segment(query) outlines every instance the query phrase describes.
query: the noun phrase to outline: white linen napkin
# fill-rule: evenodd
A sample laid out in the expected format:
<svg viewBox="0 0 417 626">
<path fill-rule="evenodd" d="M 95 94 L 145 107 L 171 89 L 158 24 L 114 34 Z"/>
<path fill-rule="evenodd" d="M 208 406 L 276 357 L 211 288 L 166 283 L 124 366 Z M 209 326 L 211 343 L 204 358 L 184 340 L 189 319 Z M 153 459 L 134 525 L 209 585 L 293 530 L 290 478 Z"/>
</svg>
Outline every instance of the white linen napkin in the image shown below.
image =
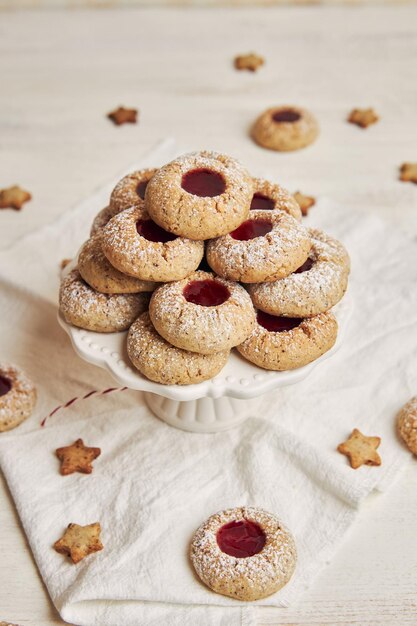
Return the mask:
<svg viewBox="0 0 417 626">
<path fill-rule="evenodd" d="M 54 415 L 42 429 L 39 422 L 56 405 L 89 391 L 114 385 L 108 373 L 79 359 L 55 319 L 60 259 L 72 256 L 86 237 L 94 214 L 105 205 L 113 182 L 54 223 L 22 239 L 12 248 L 0 253 L 0 325 L 2 340 L 2 358 L 20 365 L 34 378 L 40 394 L 36 413 L 16 430 L 0 435 L 0 462 L 40 571 L 52 599 L 63 619 L 81 626 L 255 626 L 257 605 L 286 606 L 301 594 L 331 555 L 354 519 L 361 501 L 373 490 L 387 488 L 410 457 L 396 438 L 393 419 L 398 408 L 412 395 L 417 347 L 409 340 L 417 332 L 417 246 L 376 217 L 350 211 L 322 198 L 306 221 L 339 237 L 346 244 L 352 259 L 350 294 L 356 308 L 343 345 L 334 356 L 320 364 L 305 380 L 259 399 L 259 410 L 241 426 L 219 434 L 190 434 L 167 426 L 149 413 L 138 392 L 130 391 L 91 399 Z M 255 504 L 279 515 L 292 531 L 298 546 L 298 565 L 292 581 L 274 596 L 250 605 L 217 595 L 199 582 L 186 556 L 193 531 L 209 516 L 222 508 Z M 51 548 L 70 522 L 86 524 L 100 521 L 104 549 L 75 566 Z M 356 426 L 367 435 L 381 435 L 382 466 L 352 469 L 336 448 Z M 54 450 L 81 437 L 86 444 L 103 449 L 91 475 L 61 476 Z M 167 141 L 134 167 L 158 165 L 178 154 L 174 141 Z"/>
</svg>

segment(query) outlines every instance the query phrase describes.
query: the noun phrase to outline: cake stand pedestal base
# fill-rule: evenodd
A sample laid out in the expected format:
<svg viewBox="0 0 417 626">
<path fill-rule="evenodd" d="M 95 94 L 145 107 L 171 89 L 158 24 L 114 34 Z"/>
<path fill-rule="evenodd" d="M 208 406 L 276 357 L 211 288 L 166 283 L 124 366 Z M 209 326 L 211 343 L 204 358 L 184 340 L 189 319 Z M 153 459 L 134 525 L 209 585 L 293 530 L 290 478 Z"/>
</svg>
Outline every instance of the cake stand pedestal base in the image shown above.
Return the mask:
<svg viewBox="0 0 417 626">
<path fill-rule="evenodd" d="M 257 414 L 253 411 L 259 404 L 260 398 L 248 399 L 238 399 L 226 396 L 215 399 L 207 397 L 189 401 L 178 401 L 145 391 L 144 396 L 148 408 L 159 418 L 172 426 L 186 431 L 202 433 L 218 432 L 235 426 L 252 414 Z"/>
</svg>

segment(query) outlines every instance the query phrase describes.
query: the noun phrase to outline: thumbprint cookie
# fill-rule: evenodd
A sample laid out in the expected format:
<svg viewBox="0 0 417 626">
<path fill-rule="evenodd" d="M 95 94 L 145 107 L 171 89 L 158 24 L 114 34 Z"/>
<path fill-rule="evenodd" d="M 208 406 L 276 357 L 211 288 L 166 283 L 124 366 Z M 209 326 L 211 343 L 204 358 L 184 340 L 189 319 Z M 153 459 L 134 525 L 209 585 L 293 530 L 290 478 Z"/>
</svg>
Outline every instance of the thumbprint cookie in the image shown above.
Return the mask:
<svg viewBox="0 0 417 626">
<path fill-rule="evenodd" d="M 315 360 L 331 349 L 337 339 L 337 321 L 332 313 L 327 312 L 308 318 L 295 318 L 274 316 L 258 310 L 256 324 L 252 333 L 237 349 L 244 358 L 258 366 L 268 370 L 281 371 L 299 368 Z"/>
<path fill-rule="evenodd" d="M 166 341 L 157 333 L 150 319 L 149 315 L 146 311 L 130 327 L 127 340 L 127 348 L 129 357 L 135 367 L 147 378 L 158 383 L 170 385 L 174 384 L 187 385 L 201 382 L 216 376 L 226 364 L 229 354 L 229 350 L 222 351 L 208 355 L 179 349 Z"/>
<path fill-rule="evenodd" d="M 297 557 L 296 545 L 292 535 L 275 515 L 257 507 L 248 506 L 225 510 L 213 515 L 197 529 L 191 543 L 190 552 L 191 561 L 199 578 L 210 588 L 217 593 L 244 601 L 252 601 L 267 597 L 281 589 L 290 579 L 295 569 Z"/>
<path fill-rule="evenodd" d="M 146 210 L 140 207 L 133 207 L 118 214 L 111 219 L 102 231 L 102 248 L 105 255 L 112 265 L 121 272 L 143 280 L 161 282 L 179 280 L 196 270 L 204 254 L 204 242 L 191 240 L 174 234 L 165 230 L 150 218 Z"/>
<path fill-rule="evenodd" d="M 250 335 L 255 322 L 255 313 L 249 294 L 242 286 L 215 276 L 211 273 L 199 271 L 182 280 L 163 285 L 156 290 L 151 299 L 149 311 L 151 319 L 158 333 L 173 345 L 184 350 L 206 354 L 227 350 L 237 345 Z"/>
<path fill-rule="evenodd" d="M 347 288 L 350 263 L 347 251 L 340 242 L 321 231 L 316 229 L 309 229 L 312 245 L 308 259 L 290 275 L 274 282 L 252 284 L 247 287 L 256 308 L 272 315 L 294 317 L 310 317 L 328 310 L 341 300 Z"/>
<path fill-rule="evenodd" d="M 300 206 L 291 194 L 285 189 L 278 184 L 275 184 L 267 180 L 258 178 L 253 178 L 254 190 L 250 208 L 252 210 L 281 210 L 293 216 L 297 221 L 301 221 L 302 216 Z"/>
<path fill-rule="evenodd" d="M 417 455 L 417 397 L 414 397 L 404 405 L 398 414 L 397 419 L 397 429 L 399 434 L 409 449 L 413 454 Z"/>
<path fill-rule="evenodd" d="M 109 207 L 105 207 L 96 215 L 91 226 L 90 232 L 90 236 L 94 236 L 98 232 L 106 225 L 113 215 L 111 212 Z"/>
<path fill-rule="evenodd" d="M 186 155 L 175 160 L 158 170 L 149 183 L 146 192 L 145 199 L 147 210 L 156 223 L 168 231 L 184 237 L 197 240 L 204 240 L 225 234 L 238 226 L 248 215 L 253 194 L 253 182 L 249 174 L 241 164 L 231 157 L 213 152 L 205 151 Z"/>
<path fill-rule="evenodd" d="M 78 270 L 72 270 L 61 282 L 59 297 L 59 309 L 67 322 L 81 328 L 97 332 L 109 333 L 127 330 L 136 318 L 148 308 L 149 297 L 148 293 L 128 294 L 105 294 L 94 291 L 82 278 Z"/>
<path fill-rule="evenodd" d="M 0 366 L 0 432 L 8 431 L 16 427 L 31 415 L 36 403 L 37 394 L 35 386 L 32 382 L 21 369 L 12 365 L 2 363 Z"/>
<path fill-rule="evenodd" d="M 294 271 L 306 261 L 311 247 L 311 241 L 307 230 L 290 215 L 282 211 L 255 210 L 250 213 L 249 219 L 245 221 L 236 229 L 228 234 L 208 242 L 206 254 L 208 262 L 215 273 L 227 279 L 249 283 L 273 281 L 286 276 Z"/>
<path fill-rule="evenodd" d="M 88 240 L 81 249 L 78 259 L 78 268 L 83 280 L 95 290 L 104 293 L 115 294 L 147 292 L 153 291 L 158 284 L 150 281 L 144 281 L 134 277 L 124 274 L 112 266 L 103 252 L 102 247 L 102 238 L 100 232 Z"/>
<path fill-rule="evenodd" d="M 109 211 L 114 215 L 130 207 L 137 206 L 144 208 L 145 191 L 150 180 L 157 170 L 155 169 L 143 169 L 129 174 L 123 178 L 117 183 L 110 196 Z"/>
<path fill-rule="evenodd" d="M 291 151 L 303 148 L 313 143 L 319 135 L 319 127 L 316 118 L 306 109 L 294 106 L 280 106 L 268 109 L 259 116 L 255 122 L 252 129 L 252 136 L 256 143 L 265 148 L 277 151 Z"/>
</svg>

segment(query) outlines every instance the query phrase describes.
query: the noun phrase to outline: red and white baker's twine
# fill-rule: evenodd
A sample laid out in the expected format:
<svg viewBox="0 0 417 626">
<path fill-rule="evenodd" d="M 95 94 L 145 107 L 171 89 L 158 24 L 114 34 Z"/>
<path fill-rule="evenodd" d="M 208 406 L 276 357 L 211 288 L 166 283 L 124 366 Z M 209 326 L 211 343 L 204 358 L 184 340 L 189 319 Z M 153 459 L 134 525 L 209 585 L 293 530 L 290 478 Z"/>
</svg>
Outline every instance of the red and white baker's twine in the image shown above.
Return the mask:
<svg viewBox="0 0 417 626">
<path fill-rule="evenodd" d="M 41 427 L 45 426 L 46 421 L 54 415 L 61 410 L 68 408 L 78 402 L 86 400 L 94 396 L 102 396 L 110 394 L 110 393 L 126 391 L 129 387 L 117 387 L 113 388 L 109 388 L 102 390 L 93 390 L 87 393 L 83 396 L 78 396 L 74 397 L 65 403 L 58 406 L 53 409 L 41 422 Z"/>
</svg>

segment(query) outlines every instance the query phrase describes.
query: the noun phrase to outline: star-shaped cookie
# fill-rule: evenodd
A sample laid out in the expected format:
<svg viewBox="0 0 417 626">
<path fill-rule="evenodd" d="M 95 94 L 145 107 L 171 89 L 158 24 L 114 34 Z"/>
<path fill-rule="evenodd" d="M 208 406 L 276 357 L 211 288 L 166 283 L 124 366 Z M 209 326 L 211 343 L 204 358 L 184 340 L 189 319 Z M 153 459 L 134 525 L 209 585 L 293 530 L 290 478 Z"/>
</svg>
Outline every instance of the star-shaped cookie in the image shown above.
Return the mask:
<svg viewBox="0 0 417 626">
<path fill-rule="evenodd" d="M 356 427 L 352 432 L 348 440 L 340 444 L 337 449 L 340 453 L 346 455 L 349 459 L 352 468 L 356 469 L 364 464 L 377 466 L 381 465 L 381 459 L 376 450 L 379 446 L 381 441 L 381 437 L 369 437 L 362 434 Z"/>
<path fill-rule="evenodd" d="M 137 123 L 137 117 L 138 113 L 137 109 L 129 109 L 121 106 L 116 109 L 108 114 L 107 117 L 114 122 L 115 125 L 121 125 L 127 123 Z"/>
<path fill-rule="evenodd" d="M 62 537 L 54 543 L 54 548 L 58 553 L 69 555 L 74 565 L 90 554 L 102 550 L 103 546 L 100 539 L 101 527 L 99 522 L 84 526 L 73 523 L 70 523 Z"/>
<path fill-rule="evenodd" d="M 350 114 L 347 121 L 362 128 L 365 128 L 379 121 L 379 117 L 371 107 L 367 109 L 353 109 Z"/>
<path fill-rule="evenodd" d="M 309 210 L 316 202 L 315 197 L 305 195 L 298 191 L 293 194 L 294 198 L 299 205 L 303 216 L 307 216 Z"/>
<path fill-rule="evenodd" d="M 4 209 L 9 208 L 16 210 L 21 210 L 24 203 L 29 201 L 32 197 L 30 193 L 16 185 L 0 190 L 0 209 Z"/>
<path fill-rule="evenodd" d="M 252 72 L 256 72 L 258 68 L 262 66 L 265 62 L 262 57 L 254 53 L 248 53 L 250 54 L 240 55 L 235 57 L 234 61 L 234 65 L 236 69 L 241 70 L 247 70 Z"/>
<path fill-rule="evenodd" d="M 77 472 L 89 474 L 93 471 L 92 463 L 101 453 L 101 448 L 89 447 L 85 446 L 82 439 L 77 439 L 72 445 L 56 449 L 56 455 L 61 462 L 60 473 L 63 475 L 68 475 Z"/>
<path fill-rule="evenodd" d="M 400 170 L 400 180 L 406 182 L 412 182 L 417 184 L 417 163 L 412 163 L 406 162 L 401 165 Z"/>
</svg>

